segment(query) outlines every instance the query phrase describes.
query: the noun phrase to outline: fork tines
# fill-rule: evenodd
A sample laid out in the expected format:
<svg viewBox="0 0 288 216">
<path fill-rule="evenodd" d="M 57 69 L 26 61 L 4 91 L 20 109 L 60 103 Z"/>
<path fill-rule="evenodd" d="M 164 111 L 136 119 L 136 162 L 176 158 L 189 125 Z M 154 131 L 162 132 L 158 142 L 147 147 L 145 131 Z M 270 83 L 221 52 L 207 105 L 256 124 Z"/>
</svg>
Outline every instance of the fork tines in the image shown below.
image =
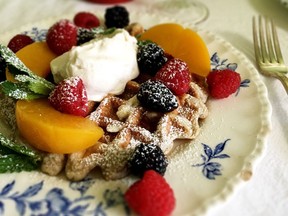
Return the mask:
<svg viewBox="0 0 288 216">
<path fill-rule="evenodd" d="M 257 25 L 255 16 L 253 19 L 253 34 L 254 46 L 256 61 L 259 67 L 261 72 L 265 75 L 272 76 L 280 80 L 286 90 L 288 95 L 288 77 L 286 76 L 288 72 L 288 67 L 284 63 L 275 26 L 272 20 L 267 17 L 263 18 L 259 15 L 258 26 Z"/>
<path fill-rule="evenodd" d="M 257 30 L 257 26 L 255 17 L 253 17 L 253 28 L 254 44 L 256 47 L 259 43 L 260 45 L 260 50 L 258 46 L 255 49 L 256 58 L 259 59 L 257 60 L 262 59 L 263 62 L 268 60 L 269 62 L 273 63 L 277 63 L 284 64 L 284 62 L 279 43 L 279 41 L 275 27 L 273 20 L 267 17 L 263 18 L 262 16 L 259 16 L 258 25 L 259 31 L 259 35 L 258 37 Z M 258 40 L 258 38 L 260 40 L 260 44 Z M 264 24 L 263 22 L 264 19 Z"/>
</svg>

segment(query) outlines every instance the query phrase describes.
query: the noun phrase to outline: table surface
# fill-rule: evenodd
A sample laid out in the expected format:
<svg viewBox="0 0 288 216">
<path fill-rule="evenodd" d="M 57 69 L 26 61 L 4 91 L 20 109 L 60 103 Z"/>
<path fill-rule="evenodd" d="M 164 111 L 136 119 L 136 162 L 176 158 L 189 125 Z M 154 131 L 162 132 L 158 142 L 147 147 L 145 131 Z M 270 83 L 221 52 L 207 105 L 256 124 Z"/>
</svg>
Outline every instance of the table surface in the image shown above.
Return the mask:
<svg viewBox="0 0 288 216">
<path fill-rule="evenodd" d="M 278 80 L 271 78 L 261 76 L 268 90 L 269 99 L 272 106 L 272 129 L 267 138 L 267 146 L 265 154 L 254 169 L 252 178 L 244 184 L 227 200 L 209 211 L 207 214 L 212 216 L 221 215 L 252 215 L 287 215 L 288 207 L 288 129 L 288 96 Z M 273 17 L 278 30 L 284 58 L 288 65 L 288 27 L 287 23 L 288 15 L 288 9 L 280 3 L 280 0 L 244 0 L 238 1 L 224 0 L 213 1 L 209 0 L 200 1 L 207 6 L 209 10 L 209 16 L 207 20 L 199 24 L 198 27 L 212 32 L 229 42 L 236 48 L 245 54 L 250 61 L 255 65 L 255 62 L 252 37 L 252 17 L 261 14 Z M 108 5 L 100 5 L 78 0 L 31 0 L 27 1 L 19 0 L 0 0 L 0 34 L 16 28 L 28 23 L 54 16 L 58 16 L 64 13 L 68 13 L 86 10 L 103 9 Z M 128 9 L 141 10 L 158 0 L 135 0 L 124 4 Z M 176 17 L 180 19 L 185 17 Z"/>
</svg>

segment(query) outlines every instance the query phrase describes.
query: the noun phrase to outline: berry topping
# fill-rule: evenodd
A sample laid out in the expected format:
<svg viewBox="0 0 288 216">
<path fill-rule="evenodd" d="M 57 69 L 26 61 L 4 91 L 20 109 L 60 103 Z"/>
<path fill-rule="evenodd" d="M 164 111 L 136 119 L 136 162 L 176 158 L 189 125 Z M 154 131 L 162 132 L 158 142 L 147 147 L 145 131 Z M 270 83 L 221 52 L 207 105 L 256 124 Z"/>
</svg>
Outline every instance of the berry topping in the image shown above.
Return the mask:
<svg viewBox="0 0 288 216">
<path fill-rule="evenodd" d="M 223 70 L 217 70 L 210 72 L 208 76 L 207 75 L 207 80 L 208 88 L 212 97 L 218 99 L 225 98 L 234 93 L 235 93 L 240 86 L 241 82 L 241 79 L 240 74 L 234 71 L 227 69 Z"/>
<path fill-rule="evenodd" d="M 50 27 L 47 33 L 46 40 L 49 47 L 53 52 L 59 55 L 63 54 L 65 52 L 69 51 L 73 46 L 77 45 L 77 28 L 71 21 L 64 19 L 65 20 L 61 20 Z"/>
<path fill-rule="evenodd" d="M 5 60 L 1 55 L 0 58 L 0 81 L 2 81 L 6 80 L 6 76 L 5 71 L 6 73 L 6 67 L 7 65 Z"/>
<path fill-rule="evenodd" d="M 202 38 L 197 32 L 192 30 L 188 28 L 184 28 L 180 25 L 175 23 L 162 23 L 164 24 L 159 24 L 147 29 L 140 37 L 139 40 L 148 40 L 152 41 L 162 47 L 166 52 L 170 54 L 176 58 L 179 58 L 187 63 L 189 67 L 190 72 L 199 75 L 206 78 L 211 69 L 210 60 L 210 55 L 207 46 Z"/>
<path fill-rule="evenodd" d="M 129 23 L 129 13 L 125 7 L 121 6 L 113 6 L 115 7 L 108 8 L 106 9 L 105 16 L 105 24 L 107 28 L 115 27 L 118 28 L 122 28 L 126 27 Z"/>
<path fill-rule="evenodd" d="M 176 58 L 173 58 L 167 62 L 156 74 L 155 76 L 156 80 L 160 80 L 162 82 L 176 95 L 181 95 L 185 93 L 189 90 L 191 79 L 191 74 L 189 70 L 188 66 L 185 62 L 181 60 Z"/>
<path fill-rule="evenodd" d="M 49 97 L 50 104 L 57 110 L 64 113 L 80 116 L 86 116 L 88 113 L 88 102 L 86 90 L 83 83 L 82 79 L 78 77 L 71 77 L 60 82 L 50 94 Z"/>
<path fill-rule="evenodd" d="M 172 189 L 163 176 L 153 170 L 145 171 L 143 178 L 132 185 L 126 192 L 124 196 L 126 201 L 131 209 L 132 209 L 138 214 L 142 216 L 166 216 L 171 214 L 175 207 L 175 198 L 174 193 Z"/>
<path fill-rule="evenodd" d="M 166 171 L 166 168 L 168 164 L 168 161 L 161 148 L 157 145 L 152 143 L 150 144 L 145 144 L 141 143 L 136 147 L 134 152 L 130 160 L 129 159 L 129 164 L 131 171 L 133 174 L 143 176 L 144 172 L 151 169 L 158 172 L 159 174 L 164 175 Z"/>
<path fill-rule="evenodd" d="M 15 53 L 24 47 L 34 42 L 34 40 L 27 35 L 22 34 L 18 34 L 16 35 L 10 40 L 8 44 L 8 48 L 9 48 Z"/>
<path fill-rule="evenodd" d="M 77 37 L 77 45 L 80 45 L 89 41 L 95 38 L 95 32 L 90 29 L 84 28 L 80 28 L 82 27 L 78 28 Z"/>
<path fill-rule="evenodd" d="M 163 49 L 161 47 L 154 43 L 144 43 L 142 46 L 141 44 L 138 50 L 137 55 L 137 59 L 138 65 L 140 72 L 144 73 L 144 72 L 154 76 L 159 69 L 166 63 L 167 59 Z"/>
<path fill-rule="evenodd" d="M 162 112 L 168 112 L 173 110 L 177 108 L 178 104 L 176 96 L 161 82 L 159 81 L 149 80 L 141 84 L 139 91 L 137 94 L 138 99 L 142 105 L 142 106 L 155 111 Z"/>
<path fill-rule="evenodd" d="M 87 29 L 98 27 L 100 25 L 100 21 L 99 21 L 98 17 L 93 14 L 89 12 L 80 12 L 75 15 L 73 20 L 76 26 L 84 28 L 89 28 Z"/>
</svg>

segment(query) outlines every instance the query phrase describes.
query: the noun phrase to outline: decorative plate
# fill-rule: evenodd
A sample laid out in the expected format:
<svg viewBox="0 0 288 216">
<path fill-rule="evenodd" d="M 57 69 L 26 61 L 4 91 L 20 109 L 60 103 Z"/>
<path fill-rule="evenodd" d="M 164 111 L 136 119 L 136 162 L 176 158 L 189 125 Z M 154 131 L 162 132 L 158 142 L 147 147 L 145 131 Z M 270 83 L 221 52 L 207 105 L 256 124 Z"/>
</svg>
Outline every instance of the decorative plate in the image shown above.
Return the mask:
<svg viewBox="0 0 288 216">
<path fill-rule="evenodd" d="M 174 190 L 176 198 L 176 208 L 173 215 L 196 215 L 204 213 L 218 202 L 223 201 L 232 194 L 234 190 L 251 177 L 254 165 L 263 153 L 265 148 L 265 139 L 270 127 L 270 121 L 271 109 L 268 101 L 266 89 L 256 70 L 243 54 L 238 51 L 227 42 L 206 31 L 198 30 L 208 46 L 211 56 L 211 68 L 230 68 L 240 73 L 242 81 L 241 86 L 237 92 L 226 99 L 220 100 L 209 99 L 208 104 L 210 112 L 209 116 L 204 122 L 200 135 L 194 140 L 189 143 L 183 143 L 172 155 L 165 177 Z M 90 176 L 81 182 L 69 182 L 63 177 L 51 177 L 39 172 L 20 172 L 22 173 L 0 174 L 0 215 L 61 215 L 100 215 L 134 215 L 123 202 L 123 194 L 135 179 L 131 177 L 115 181 L 105 181 L 97 174 Z M 28 25 L 2 35 L 0 43 L 6 44 L 13 35 L 20 32 L 24 32 L 38 39 L 42 40 L 47 28 L 60 19 L 58 16 L 47 20 Z M 146 14 L 131 13 L 131 21 L 137 21 L 147 27 L 160 23 L 175 22 L 175 20 Z M 72 14 L 60 18 L 72 18 Z M 195 28 L 187 24 L 181 23 L 187 27 Z M 6 130 L 0 124 L 1 131 Z"/>
</svg>

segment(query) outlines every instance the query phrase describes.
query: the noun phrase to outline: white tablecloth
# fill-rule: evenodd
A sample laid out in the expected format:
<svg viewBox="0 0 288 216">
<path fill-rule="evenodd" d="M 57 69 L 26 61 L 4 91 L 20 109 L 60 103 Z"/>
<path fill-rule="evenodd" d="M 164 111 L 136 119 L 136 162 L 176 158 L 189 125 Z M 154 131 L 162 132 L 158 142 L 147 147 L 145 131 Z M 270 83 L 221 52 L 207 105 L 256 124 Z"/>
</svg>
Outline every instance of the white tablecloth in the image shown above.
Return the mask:
<svg viewBox="0 0 288 216">
<path fill-rule="evenodd" d="M 272 130 L 268 135 L 266 152 L 254 170 L 252 178 L 248 181 L 223 203 L 212 209 L 206 214 L 211 215 L 240 215 L 250 216 L 262 215 L 287 215 L 288 209 L 288 119 L 288 96 L 278 80 L 261 76 L 262 77 L 268 89 L 273 111 L 272 116 Z M 201 0 L 209 8 L 209 18 L 204 22 L 199 24 L 200 28 L 208 30 L 220 36 L 231 43 L 235 47 L 245 54 L 255 64 L 252 37 L 252 16 L 259 14 L 264 14 L 274 18 L 276 24 L 279 31 L 279 35 L 286 63 L 288 64 L 288 9 L 283 6 L 279 0 L 242 0 L 240 1 L 222 0 L 213 1 L 209 0 Z M 0 0 L 0 34 L 9 30 L 14 29 L 28 23 L 65 13 L 87 10 L 102 9 L 108 5 L 99 5 L 77 0 L 31 0 L 27 1 L 19 0 Z M 129 9 L 142 10 L 144 7 L 156 2 L 156 0 L 135 0 L 125 4 Z"/>
</svg>

